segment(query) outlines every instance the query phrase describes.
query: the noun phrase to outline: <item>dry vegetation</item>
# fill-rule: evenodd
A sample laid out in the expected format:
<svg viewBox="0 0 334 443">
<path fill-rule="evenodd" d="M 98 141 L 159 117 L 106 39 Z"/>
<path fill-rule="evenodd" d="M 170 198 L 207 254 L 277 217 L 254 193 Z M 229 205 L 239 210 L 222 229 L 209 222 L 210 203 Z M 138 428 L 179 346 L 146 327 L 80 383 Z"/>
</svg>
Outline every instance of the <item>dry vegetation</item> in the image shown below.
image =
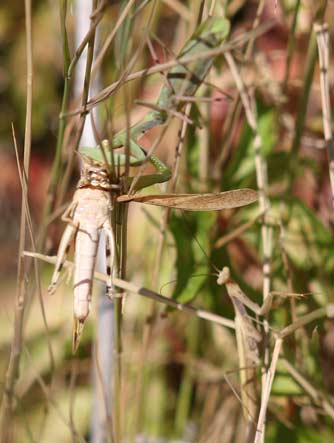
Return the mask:
<svg viewBox="0 0 334 443">
<path fill-rule="evenodd" d="M 0 373 L 1 391 L 0 443 L 106 442 L 295 443 L 327 443 L 334 438 L 334 324 L 334 247 L 333 224 L 334 162 L 330 89 L 333 84 L 332 28 L 333 2 L 322 0 L 150 0 L 122 1 L 90 0 L 82 3 L 90 12 L 89 26 L 77 44 L 75 34 L 81 20 L 74 1 L 47 2 L 14 0 L 0 4 L 0 157 L 3 165 L 0 183 L 2 213 L 0 225 L 2 290 L 1 295 Z M 118 228 L 121 268 L 113 284 L 124 297 L 110 300 L 104 296 L 105 271 L 96 274 L 93 305 L 78 351 L 72 355 L 72 287 L 65 279 L 71 268 L 71 254 L 64 268 L 64 278 L 53 298 L 46 294 L 53 267 L 22 252 L 27 251 L 55 255 L 63 228 L 59 217 L 71 199 L 79 173 L 76 152 L 90 126 L 98 142 L 137 122 L 155 105 L 161 86 L 167 84 L 166 75 L 171 66 L 181 62 L 175 57 L 197 27 L 211 15 L 230 19 L 230 36 L 210 53 L 213 66 L 193 97 L 174 97 L 163 126 L 148 131 L 139 142 L 173 168 L 170 182 L 153 187 L 151 193 L 213 193 L 249 187 L 258 191 L 258 202 L 241 208 L 206 212 L 187 212 L 132 203 L 118 214 L 124 225 Z M 191 63 L 197 63 L 204 54 L 196 54 Z"/>
</svg>

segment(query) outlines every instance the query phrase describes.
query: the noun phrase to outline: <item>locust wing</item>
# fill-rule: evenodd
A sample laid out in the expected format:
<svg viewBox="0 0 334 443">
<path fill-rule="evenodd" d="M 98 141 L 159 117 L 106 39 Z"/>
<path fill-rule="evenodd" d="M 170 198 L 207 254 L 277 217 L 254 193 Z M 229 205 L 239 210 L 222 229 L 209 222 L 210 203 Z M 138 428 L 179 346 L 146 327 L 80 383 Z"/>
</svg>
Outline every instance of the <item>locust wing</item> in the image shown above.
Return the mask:
<svg viewBox="0 0 334 443">
<path fill-rule="evenodd" d="M 141 196 L 133 195 L 123 195 L 117 198 L 117 202 L 130 202 L 132 201 L 147 204 L 160 206 L 191 211 L 209 211 L 227 209 L 241 207 L 255 202 L 258 198 L 257 192 L 251 189 L 245 188 L 218 193 L 200 194 L 177 194 L 147 195 Z"/>
</svg>

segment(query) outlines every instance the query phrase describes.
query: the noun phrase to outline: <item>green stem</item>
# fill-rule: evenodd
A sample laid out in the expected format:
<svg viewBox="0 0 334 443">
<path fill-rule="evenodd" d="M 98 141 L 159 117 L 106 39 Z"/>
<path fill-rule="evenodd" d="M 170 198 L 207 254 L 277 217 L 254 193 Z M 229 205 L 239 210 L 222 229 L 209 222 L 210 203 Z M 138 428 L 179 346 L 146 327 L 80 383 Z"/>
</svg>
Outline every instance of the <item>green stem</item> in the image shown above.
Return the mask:
<svg viewBox="0 0 334 443">
<path fill-rule="evenodd" d="M 287 59 L 286 66 L 285 75 L 283 83 L 283 90 L 286 91 L 289 79 L 290 70 L 292 55 L 295 47 L 296 31 L 297 20 L 300 8 L 301 0 L 297 0 L 297 1 L 294 12 L 293 20 L 289 34 L 289 37 L 287 51 Z"/>
<path fill-rule="evenodd" d="M 291 154 L 293 158 L 297 156 L 300 148 L 300 143 L 302 134 L 304 127 L 307 112 L 307 106 L 312 83 L 316 59 L 317 59 L 317 44 L 315 32 L 311 31 L 309 43 L 306 60 L 306 67 L 304 76 L 303 85 L 301 89 L 301 93 L 299 97 L 298 105 L 298 109 L 295 127 L 295 133 L 291 149 Z"/>
<path fill-rule="evenodd" d="M 116 442 L 121 441 L 122 420 L 121 411 L 121 385 L 122 363 L 121 359 L 122 351 L 122 308 L 123 298 L 114 298 L 114 336 L 113 340 L 114 356 L 114 368 L 113 372 L 114 378 L 113 401 L 113 412 L 114 434 Z M 127 237 L 127 222 L 128 204 L 122 204 L 120 205 L 116 205 L 113 214 L 113 227 L 115 235 L 116 251 L 116 264 L 114 268 L 113 275 L 117 278 L 125 279 L 126 271 L 126 259 Z M 124 292 L 116 288 L 115 289 L 115 294 Z"/>
<path fill-rule="evenodd" d="M 307 113 L 307 108 L 314 72 L 315 65 L 317 58 L 317 41 L 315 32 L 312 29 L 306 59 L 306 66 L 302 88 L 297 107 L 297 116 L 295 126 L 294 137 L 291 149 L 291 154 L 289 168 L 288 167 L 289 174 L 288 178 L 290 191 L 293 184 L 293 180 L 298 162 L 298 154 L 300 149 L 301 141 Z M 327 2 L 326 0 L 320 0 L 316 14 L 316 19 L 321 21 L 325 13 Z"/>
<path fill-rule="evenodd" d="M 178 437 L 183 438 L 184 433 L 189 415 L 194 382 L 193 381 L 193 377 L 191 373 L 191 365 L 189 361 L 186 361 L 184 367 L 184 373 L 181 384 L 177 401 L 175 419 L 175 432 Z M 199 341 L 199 324 L 198 319 L 192 319 L 189 329 L 186 347 L 189 351 L 188 352 L 190 357 L 196 355 Z"/>
<path fill-rule="evenodd" d="M 61 107 L 61 111 L 59 117 L 59 123 L 57 139 L 56 151 L 51 173 L 51 177 L 48 192 L 48 198 L 46 208 L 46 215 L 49 215 L 52 209 L 53 205 L 60 173 L 62 150 L 66 123 L 64 115 L 67 110 L 69 101 L 70 91 L 70 84 L 71 76 L 69 72 L 70 62 L 70 54 L 67 30 L 66 27 L 67 5 L 67 0 L 60 0 L 60 26 L 62 43 L 64 64 L 64 73 L 65 77 L 63 94 Z"/>
</svg>

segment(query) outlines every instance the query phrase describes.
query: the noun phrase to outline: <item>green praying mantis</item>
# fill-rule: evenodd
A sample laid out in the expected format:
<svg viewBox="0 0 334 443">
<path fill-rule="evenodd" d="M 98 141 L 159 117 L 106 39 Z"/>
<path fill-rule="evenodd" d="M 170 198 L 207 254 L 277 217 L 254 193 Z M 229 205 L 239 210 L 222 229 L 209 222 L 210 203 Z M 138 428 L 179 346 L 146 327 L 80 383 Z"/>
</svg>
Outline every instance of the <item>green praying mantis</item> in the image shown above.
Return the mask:
<svg viewBox="0 0 334 443">
<path fill-rule="evenodd" d="M 187 67 L 179 63 L 167 73 L 167 83 L 162 88 L 154 110 L 150 112 L 138 123 L 127 130 L 123 130 L 114 136 L 111 141 L 104 140 L 95 148 L 81 148 L 79 152 L 82 162 L 81 176 L 73 200 L 61 218 L 68 223 L 60 242 L 54 271 L 48 291 L 54 292 L 72 240 L 75 239 L 74 278 L 74 309 L 73 352 L 77 350 L 84 324 L 89 314 L 96 257 L 100 234 L 105 231 L 107 242 L 106 248 L 107 266 L 107 282 L 106 286 L 107 296 L 113 297 L 112 275 L 117 275 L 117 248 L 114 231 L 111 221 L 111 214 L 117 205 L 132 201 L 192 211 L 205 211 L 239 207 L 254 202 L 257 198 L 257 193 L 250 189 L 242 189 L 213 194 L 183 194 L 149 195 L 142 196 L 123 194 L 131 184 L 134 192 L 151 185 L 168 181 L 171 177 L 171 170 L 155 155 L 148 155 L 138 142 L 138 138 L 153 127 L 166 123 L 169 114 L 178 115 L 182 110 L 182 102 L 174 103 L 174 96 L 193 96 L 205 78 L 213 63 L 212 57 L 193 61 Z M 194 54 L 220 46 L 228 35 L 230 25 L 226 19 L 209 17 L 196 31 L 187 42 L 178 57 Z M 132 167 L 138 167 L 148 160 L 156 170 L 153 174 L 139 176 L 134 182 L 134 177 L 125 177 L 119 174 L 121 168 L 127 164 Z M 128 155 L 114 151 L 126 146 L 130 149 Z M 111 168 L 118 171 L 116 183 Z"/>
<path fill-rule="evenodd" d="M 148 160 L 153 166 L 157 173 L 140 177 L 136 183 L 134 190 L 138 190 L 151 185 L 168 181 L 171 176 L 171 170 L 155 156 L 147 156 L 137 140 L 141 136 L 151 129 L 166 123 L 169 114 L 178 115 L 183 105 L 182 101 L 174 105 L 175 97 L 190 97 L 194 95 L 206 76 L 213 63 L 213 57 L 193 62 L 186 66 L 181 64 L 177 65 L 168 72 L 166 82 L 162 88 L 153 111 L 149 112 L 141 121 L 128 130 L 122 130 L 114 136 L 110 143 L 106 139 L 97 148 L 81 148 L 79 152 L 100 164 L 116 165 L 124 166 L 128 160 L 130 166 L 139 166 Z M 230 25 L 228 20 L 221 18 L 210 17 L 199 27 L 182 49 L 177 58 L 194 55 L 219 46 L 228 36 Z M 128 144 L 130 153 L 129 158 L 124 154 L 114 152 L 115 149 L 126 146 Z M 131 184 L 131 177 L 126 184 Z"/>
</svg>

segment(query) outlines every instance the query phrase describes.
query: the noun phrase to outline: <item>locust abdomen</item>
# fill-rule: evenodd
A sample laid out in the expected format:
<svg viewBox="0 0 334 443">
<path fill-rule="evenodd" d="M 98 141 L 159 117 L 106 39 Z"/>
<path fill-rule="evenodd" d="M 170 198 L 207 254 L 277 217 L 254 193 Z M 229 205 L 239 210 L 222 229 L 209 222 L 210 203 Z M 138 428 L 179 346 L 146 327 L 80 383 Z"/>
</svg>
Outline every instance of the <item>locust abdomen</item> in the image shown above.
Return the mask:
<svg viewBox="0 0 334 443">
<path fill-rule="evenodd" d="M 75 259 L 74 282 L 74 316 L 80 321 L 84 321 L 89 313 L 92 291 L 92 283 L 95 266 L 99 236 L 99 230 L 93 227 L 80 226 L 80 227 L 77 233 L 75 245 Z"/>
<path fill-rule="evenodd" d="M 73 306 L 74 310 L 74 319 L 75 323 L 74 327 L 73 346 L 74 353 L 75 352 L 79 343 L 81 333 L 85 321 L 89 313 L 92 296 L 93 277 L 94 273 L 99 237 L 99 231 L 96 227 L 81 225 L 78 230 L 75 243 L 75 254 L 74 277 L 74 302 Z"/>
<path fill-rule="evenodd" d="M 74 223 L 77 227 L 77 232 L 75 242 L 74 275 L 74 302 L 73 306 L 74 312 L 74 319 L 73 350 L 75 351 L 79 343 L 80 337 L 84 323 L 89 313 L 92 296 L 93 279 L 100 233 L 104 226 L 110 215 L 110 197 L 108 192 L 96 189 L 85 188 L 76 190 L 75 199 L 78 203 L 74 216 Z"/>
</svg>

